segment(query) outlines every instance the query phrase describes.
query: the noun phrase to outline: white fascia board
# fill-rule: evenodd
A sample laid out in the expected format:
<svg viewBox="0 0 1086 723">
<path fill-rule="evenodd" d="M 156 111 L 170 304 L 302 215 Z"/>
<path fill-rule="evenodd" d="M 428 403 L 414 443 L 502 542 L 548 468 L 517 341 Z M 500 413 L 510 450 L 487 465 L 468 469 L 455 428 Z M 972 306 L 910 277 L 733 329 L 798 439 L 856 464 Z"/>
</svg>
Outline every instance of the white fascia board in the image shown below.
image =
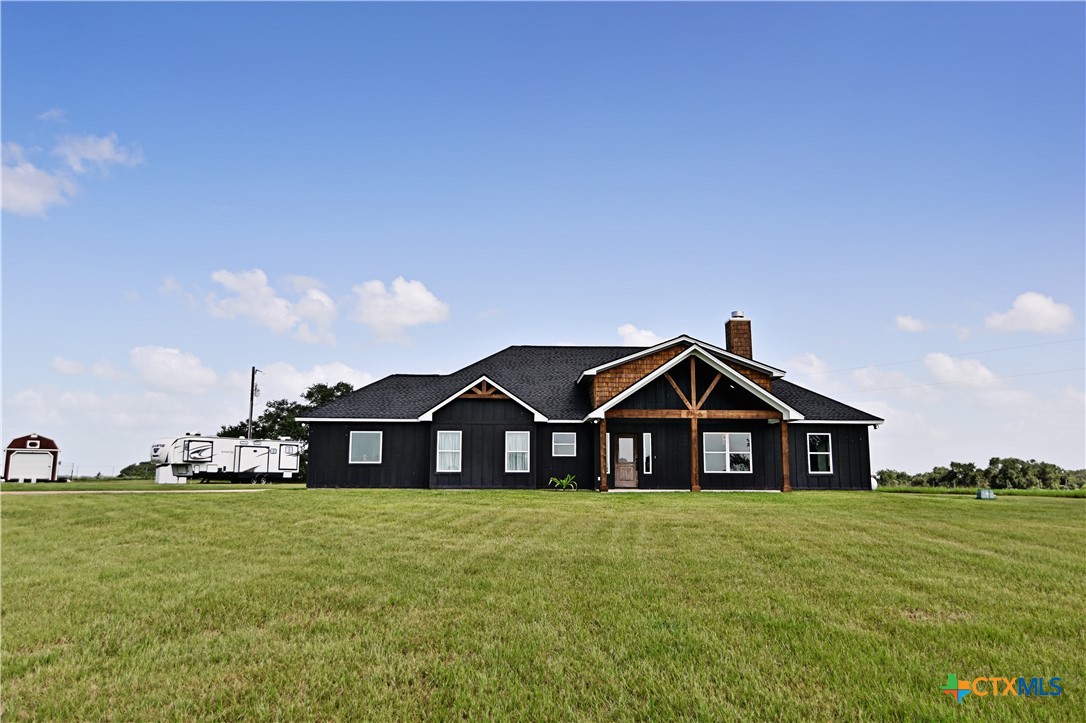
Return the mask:
<svg viewBox="0 0 1086 723">
<path fill-rule="evenodd" d="M 785 376 L 785 371 L 740 355 L 738 355 L 723 348 L 695 339 L 684 337 L 688 339 L 694 344 L 715 354 L 720 354 L 742 365 L 752 367 L 771 375 L 773 378 L 781 378 Z"/>
<path fill-rule="evenodd" d="M 700 347 L 722 355 L 739 364 L 755 368 L 779 379 L 785 375 L 784 371 L 730 352 L 725 349 L 706 343 L 688 336 L 683 335 L 649 348 L 638 351 L 629 355 L 583 371 L 578 379 L 578 385 L 587 376 L 594 376 L 599 372 L 657 352 L 670 347 L 678 343 L 687 342 L 693 346 Z"/>
<path fill-rule="evenodd" d="M 342 418 L 338 417 L 334 418 L 329 418 L 295 418 L 295 421 L 308 423 L 323 422 L 345 422 L 358 423 L 362 422 L 371 423 L 384 423 L 417 422 L 421 420 L 413 418 Z"/>
<path fill-rule="evenodd" d="M 548 419 L 546 423 L 561 424 L 581 424 L 585 422 L 585 419 Z"/>
<path fill-rule="evenodd" d="M 854 425 L 877 426 L 885 422 L 885 420 L 877 419 L 865 420 L 825 420 L 809 419 L 791 420 L 795 423 L 802 424 L 837 425 Z"/>
<path fill-rule="evenodd" d="M 519 404 L 533 414 L 533 421 L 538 422 L 548 422 L 548 418 L 521 400 L 485 375 L 477 379 L 421 415 L 417 421 L 422 421 L 426 422 L 433 421 L 433 414 L 441 408 L 454 401 L 462 394 L 484 381 L 505 395 L 511 400 Z"/>
<path fill-rule="evenodd" d="M 612 399 L 589 414 L 585 419 L 603 419 L 608 410 L 646 386 L 683 361 L 694 355 L 718 371 L 726 378 L 757 397 L 781 413 L 784 421 L 794 421 L 804 419 L 803 415 L 756 384 L 695 344 L 636 383 Z"/>
</svg>

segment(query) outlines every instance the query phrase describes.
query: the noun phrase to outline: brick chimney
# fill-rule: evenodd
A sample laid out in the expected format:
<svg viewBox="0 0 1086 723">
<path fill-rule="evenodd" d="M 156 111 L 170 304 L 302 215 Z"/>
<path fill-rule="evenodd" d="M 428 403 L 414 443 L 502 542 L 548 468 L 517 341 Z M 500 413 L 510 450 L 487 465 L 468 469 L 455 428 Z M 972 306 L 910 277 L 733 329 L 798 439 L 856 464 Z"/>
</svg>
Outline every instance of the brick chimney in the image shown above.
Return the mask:
<svg viewBox="0 0 1086 723">
<path fill-rule="evenodd" d="M 730 352 L 752 360 L 752 346 L 750 320 L 746 318 L 742 311 L 733 311 L 730 318 L 725 325 L 726 349 Z"/>
</svg>

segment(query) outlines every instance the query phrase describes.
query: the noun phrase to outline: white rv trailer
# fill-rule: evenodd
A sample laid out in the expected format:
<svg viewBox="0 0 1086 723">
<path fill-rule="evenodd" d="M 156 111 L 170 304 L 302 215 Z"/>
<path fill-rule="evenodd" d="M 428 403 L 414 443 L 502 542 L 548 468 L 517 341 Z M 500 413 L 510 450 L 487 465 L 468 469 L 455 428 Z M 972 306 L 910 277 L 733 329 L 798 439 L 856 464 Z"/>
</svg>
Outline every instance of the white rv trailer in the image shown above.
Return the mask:
<svg viewBox="0 0 1086 723">
<path fill-rule="evenodd" d="M 299 473 L 301 456 L 305 443 L 293 440 L 276 440 L 188 436 L 161 439 L 151 446 L 151 460 L 156 463 L 156 483 L 185 483 L 189 478 L 204 481 L 219 481 L 265 483 L 269 481 L 288 479 Z"/>
</svg>

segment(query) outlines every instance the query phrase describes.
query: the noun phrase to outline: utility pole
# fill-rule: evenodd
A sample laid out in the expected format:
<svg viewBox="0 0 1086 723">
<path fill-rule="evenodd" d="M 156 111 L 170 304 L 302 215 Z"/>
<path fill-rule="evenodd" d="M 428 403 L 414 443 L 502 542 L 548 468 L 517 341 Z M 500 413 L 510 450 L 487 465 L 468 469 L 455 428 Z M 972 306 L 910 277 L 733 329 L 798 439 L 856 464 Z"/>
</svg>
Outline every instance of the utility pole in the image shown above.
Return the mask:
<svg viewBox="0 0 1086 723">
<path fill-rule="evenodd" d="M 251 370 L 251 375 L 250 398 L 248 423 L 247 434 L 247 438 L 252 440 L 252 425 L 254 402 L 256 391 L 256 387 L 255 376 L 258 372 L 262 373 L 262 371 L 253 366 Z"/>
</svg>

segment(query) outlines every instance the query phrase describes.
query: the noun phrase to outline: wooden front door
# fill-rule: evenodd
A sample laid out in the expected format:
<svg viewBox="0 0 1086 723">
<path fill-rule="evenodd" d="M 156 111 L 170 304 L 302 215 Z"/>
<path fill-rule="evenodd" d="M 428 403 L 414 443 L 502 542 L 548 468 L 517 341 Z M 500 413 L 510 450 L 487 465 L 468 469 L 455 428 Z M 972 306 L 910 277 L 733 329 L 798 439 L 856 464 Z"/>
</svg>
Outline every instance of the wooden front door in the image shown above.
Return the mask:
<svg viewBox="0 0 1086 723">
<path fill-rule="evenodd" d="M 636 448 L 636 438 L 632 436 L 617 436 L 617 446 L 615 462 L 615 488 L 636 488 L 638 484 L 638 478 Z"/>
</svg>

